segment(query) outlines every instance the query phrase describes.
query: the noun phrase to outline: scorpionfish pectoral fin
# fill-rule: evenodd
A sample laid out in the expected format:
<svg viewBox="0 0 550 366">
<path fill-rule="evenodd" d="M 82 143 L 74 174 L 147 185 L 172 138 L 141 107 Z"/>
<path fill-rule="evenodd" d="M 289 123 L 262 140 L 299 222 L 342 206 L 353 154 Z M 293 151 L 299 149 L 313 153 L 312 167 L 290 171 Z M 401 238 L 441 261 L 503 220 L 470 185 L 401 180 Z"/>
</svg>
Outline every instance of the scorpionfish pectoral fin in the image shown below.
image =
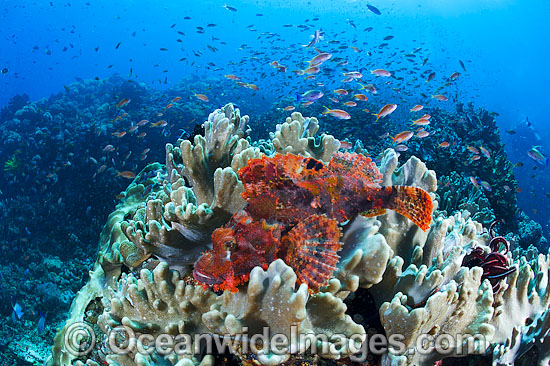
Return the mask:
<svg viewBox="0 0 550 366">
<path fill-rule="evenodd" d="M 295 225 L 282 239 L 283 246 L 282 249 L 287 253 L 282 253 L 282 257 L 289 266 L 293 268 L 298 278 L 298 282 L 307 284 L 310 291 L 318 291 L 320 287 L 324 286 L 332 276 L 336 268 L 339 258 L 337 252 L 342 248 L 342 243 L 339 241 L 341 234 L 337 221 L 329 218 L 323 215 L 312 215 Z"/>
<path fill-rule="evenodd" d="M 385 196 L 385 203 L 384 208 L 392 210 L 408 218 L 425 232 L 429 229 L 432 217 L 433 203 L 429 194 L 421 188 L 409 186 L 392 186 L 390 187 L 383 187 L 382 190 Z"/>
</svg>

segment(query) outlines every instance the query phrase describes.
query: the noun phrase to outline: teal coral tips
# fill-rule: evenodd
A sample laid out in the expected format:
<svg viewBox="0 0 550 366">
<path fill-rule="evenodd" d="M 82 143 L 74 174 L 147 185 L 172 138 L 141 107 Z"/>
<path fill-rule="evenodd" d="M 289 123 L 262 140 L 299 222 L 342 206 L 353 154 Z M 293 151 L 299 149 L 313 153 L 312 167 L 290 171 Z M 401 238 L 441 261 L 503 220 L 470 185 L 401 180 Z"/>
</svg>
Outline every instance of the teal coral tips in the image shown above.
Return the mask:
<svg viewBox="0 0 550 366">
<path fill-rule="evenodd" d="M 16 155 L 14 154 L 11 158 L 6 161 L 5 161 L 3 169 L 7 172 L 12 172 L 16 171 L 19 167 L 20 166 L 20 162 Z"/>
</svg>

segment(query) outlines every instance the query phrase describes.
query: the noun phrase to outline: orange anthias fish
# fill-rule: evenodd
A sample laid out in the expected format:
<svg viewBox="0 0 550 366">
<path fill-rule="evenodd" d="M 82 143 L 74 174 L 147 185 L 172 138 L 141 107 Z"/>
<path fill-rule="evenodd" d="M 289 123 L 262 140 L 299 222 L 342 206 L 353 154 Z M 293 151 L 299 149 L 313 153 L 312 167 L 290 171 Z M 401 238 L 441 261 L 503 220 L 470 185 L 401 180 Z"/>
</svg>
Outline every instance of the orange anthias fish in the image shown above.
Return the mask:
<svg viewBox="0 0 550 366">
<path fill-rule="evenodd" d="M 348 150 L 352 149 L 353 145 L 350 142 L 346 141 L 340 141 L 340 149 L 347 150 Z"/>
<path fill-rule="evenodd" d="M 480 146 L 480 150 L 485 157 L 487 158 L 491 158 L 491 155 L 489 150 L 482 146 Z"/>
<path fill-rule="evenodd" d="M 370 84 L 364 85 L 360 83 L 357 83 L 362 87 L 358 90 L 362 90 L 364 89 L 372 93 L 373 94 L 377 94 L 377 91 L 373 84 Z"/>
<path fill-rule="evenodd" d="M 223 76 L 226 78 L 232 80 L 241 80 L 241 78 L 233 74 L 228 74 Z"/>
<path fill-rule="evenodd" d="M 363 77 L 363 76 L 360 72 L 356 71 L 351 71 L 353 72 L 344 72 L 343 75 L 347 77 L 349 77 L 353 79 L 359 79 Z"/>
<path fill-rule="evenodd" d="M 474 154 L 479 154 L 479 150 L 476 147 L 470 146 L 468 144 L 467 149 Z"/>
<path fill-rule="evenodd" d="M 122 131 L 118 132 L 113 132 L 112 135 L 118 138 L 120 138 L 124 137 L 127 133 L 126 131 Z"/>
<path fill-rule="evenodd" d="M 160 120 L 160 121 L 153 123 L 151 123 L 151 127 L 165 127 L 168 123 L 168 122 L 164 120 Z"/>
<path fill-rule="evenodd" d="M 333 91 L 335 92 L 334 93 L 341 95 L 348 95 L 348 91 L 344 89 L 337 89 Z"/>
<path fill-rule="evenodd" d="M 134 173 L 130 171 L 119 171 L 117 174 L 117 176 L 120 176 L 127 179 L 134 179 L 136 177 L 135 173 Z"/>
<path fill-rule="evenodd" d="M 254 84 L 248 83 L 249 84 L 245 84 L 245 87 L 253 90 L 258 91 L 259 89 L 259 87 L 258 86 Z"/>
<path fill-rule="evenodd" d="M 393 143 L 398 144 L 405 142 L 412 138 L 412 136 L 415 134 L 411 131 L 405 131 L 398 133 L 396 136 L 392 137 L 390 136 L 393 141 Z"/>
<path fill-rule="evenodd" d="M 299 283 L 307 284 L 311 292 L 318 291 L 331 278 L 339 259 L 337 252 L 342 248 L 340 224 L 352 219 L 358 215 L 377 216 L 389 209 L 404 215 L 425 231 L 430 227 L 433 205 L 429 194 L 420 188 L 407 186 L 382 186 L 382 176 L 372 160 L 360 154 L 336 153 L 328 165 L 314 159 L 289 154 L 250 160 L 247 166 L 240 169 L 239 174 L 244 186 L 243 198 L 248 202 L 245 208 L 234 215 L 226 225 L 215 230 L 212 235 L 212 250 L 205 252 L 194 264 L 193 277 L 205 286 L 212 286 L 214 290 L 225 290 L 236 291 L 238 286 L 249 280 L 251 270 L 257 266 L 266 269 L 271 262 L 282 258 L 296 273 Z"/>
<path fill-rule="evenodd" d="M 380 110 L 378 114 L 372 114 L 378 117 L 377 118 L 375 122 L 384 117 L 390 114 L 396 110 L 397 106 L 397 104 L 388 104 L 383 107 Z"/>
<path fill-rule="evenodd" d="M 309 67 L 304 70 L 303 69 L 301 74 L 315 74 L 319 72 L 321 70 L 319 66 L 313 66 Z"/>
<path fill-rule="evenodd" d="M 321 114 L 329 114 L 334 117 L 340 119 L 350 119 L 351 117 L 349 113 L 343 110 L 339 109 L 329 109 L 329 108 L 325 106 L 323 107 L 327 109 Z"/>
<path fill-rule="evenodd" d="M 311 66 L 318 66 L 320 65 L 331 58 L 332 56 L 332 54 L 324 52 L 322 52 L 314 57 L 312 60 L 308 61 L 310 67 Z"/>
<path fill-rule="evenodd" d="M 455 81 L 461 74 L 457 72 L 455 72 L 451 74 L 450 79 L 451 81 Z"/>
<path fill-rule="evenodd" d="M 200 100 L 203 101 L 208 102 L 209 100 L 209 99 L 206 95 L 202 94 L 198 94 L 194 93 L 194 96 Z"/>
<path fill-rule="evenodd" d="M 435 77 L 436 73 L 434 72 L 433 72 L 429 74 L 427 80 L 426 78 L 426 82 L 428 82 L 432 81 Z"/>
<path fill-rule="evenodd" d="M 378 76 L 387 77 L 391 76 L 391 73 L 383 69 L 374 69 L 376 70 L 371 70 L 370 73 L 375 75 Z"/>
<path fill-rule="evenodd" d="M 448 98 L 446 96 L 442 95 L 432 95 L 432 99 L 433 98 L 440 101 L 448 101 Z"/>
<path fill-rule="evenodd" d="M 129 114 L 125 112 L 126 113 L 123 113 L 115 117 L 112 121 L 115 122 L 127 116 Z"/>
<path fill-rule="evenodd" d="M 105 152 L 111 152 L 115 150 L 114 146 L 109 144 L 110 145 L 107 145 L 104 147 L 102 151 Z"/>
<path fill-rule="evenodd" d="M 417 125 L 422 126 L 429 125 L 430 123 L 430 119 L 422 117 L 412 122 L 413 125 Z"/>
<path fill-rule="evenodd" d="M 117 109 L 118 108 L 120 108 L 130 103 L 131 101 L 131 99 L 127 98 L 122 99 L 119 103 L 116 104 Z"/>
</svg>

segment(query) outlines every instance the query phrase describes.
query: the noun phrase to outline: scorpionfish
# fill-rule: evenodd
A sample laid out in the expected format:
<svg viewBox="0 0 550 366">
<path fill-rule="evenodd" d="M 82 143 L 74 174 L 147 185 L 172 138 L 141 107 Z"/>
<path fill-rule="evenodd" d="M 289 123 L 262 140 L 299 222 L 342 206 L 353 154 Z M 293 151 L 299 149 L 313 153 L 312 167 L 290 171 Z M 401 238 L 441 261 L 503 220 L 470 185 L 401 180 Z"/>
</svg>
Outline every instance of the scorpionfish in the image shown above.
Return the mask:
<svg viewBox="0 0 550 366">
<path fill-rule="evenodd" d="M 357 215 L 376 216 L 390 209 L 408 218 L 424 231 L 429 228 L 433 206 L 430 195 L 420 188 L 408 186 L 382 186 L 382 177 L 376 165 L 370 158 L 354 153 L 336 153 L 327 166 L 315 159 L 288 154 L 249 160 L 249 164 L 238 171 L 245 190 L 242 194 L 247 203 L 244 209 L 234 214 L 227 224 L 215 230 L 212 235 L 212 249 L 204 253 L 195 263 L 193 274 L 196 281 L 217 290 L 237 291 L 237 286 L 248 282 L 252 268 L 259 266 L 265 270 L 272 261 L 280 258 L 296 272 L 298 283 L 306 283 L 311 291 L 317 291 L 329 281 L 340 258 L 337 253 L 342 247 L 340 226 Z"/>
</svg>

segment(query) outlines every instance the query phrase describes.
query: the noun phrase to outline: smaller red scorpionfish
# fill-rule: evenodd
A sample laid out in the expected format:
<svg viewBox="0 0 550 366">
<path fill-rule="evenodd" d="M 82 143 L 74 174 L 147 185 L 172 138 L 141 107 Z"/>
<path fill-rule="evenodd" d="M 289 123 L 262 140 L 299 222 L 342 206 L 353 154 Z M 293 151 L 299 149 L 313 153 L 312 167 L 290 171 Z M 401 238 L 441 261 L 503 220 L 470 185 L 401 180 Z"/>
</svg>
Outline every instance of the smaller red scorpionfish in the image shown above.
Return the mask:
<svg viewBox="0 0 550 366">
<path fill-rule="evenodd" d="M 206 252 L 195 262 L 193 274 L 196 281 L 217 290 L 236 291 L 238 286 L 247 282 L 252 269 L 257 266 L 266 269 L 271 262 L 280 258 L 295 271 L 299 283 L 306 283 L 311 291 L 317 291 L 331 278 L 339 259 L 337 252 L 342 248 L 340 225 L 358 215 L 375 216 L 383 214 L 387 208 L 408 218 L 424 231 L 429 228 L 433 207 L 431 198 L 427 192 L 417 187 L 403 186 L 382 186 L 382 177 L 373 160 L 360 154 L 336 153 L 327 166 L 318 160 L 289 154 L 250 160 L 247 166 L 240 169 L 239 174 L 244 186 L 243 198 L 248 202 L 245 208 L 234 215 L 226 225 L 215 230 L 212 235 L 213 249 Z"/>
</svg>

